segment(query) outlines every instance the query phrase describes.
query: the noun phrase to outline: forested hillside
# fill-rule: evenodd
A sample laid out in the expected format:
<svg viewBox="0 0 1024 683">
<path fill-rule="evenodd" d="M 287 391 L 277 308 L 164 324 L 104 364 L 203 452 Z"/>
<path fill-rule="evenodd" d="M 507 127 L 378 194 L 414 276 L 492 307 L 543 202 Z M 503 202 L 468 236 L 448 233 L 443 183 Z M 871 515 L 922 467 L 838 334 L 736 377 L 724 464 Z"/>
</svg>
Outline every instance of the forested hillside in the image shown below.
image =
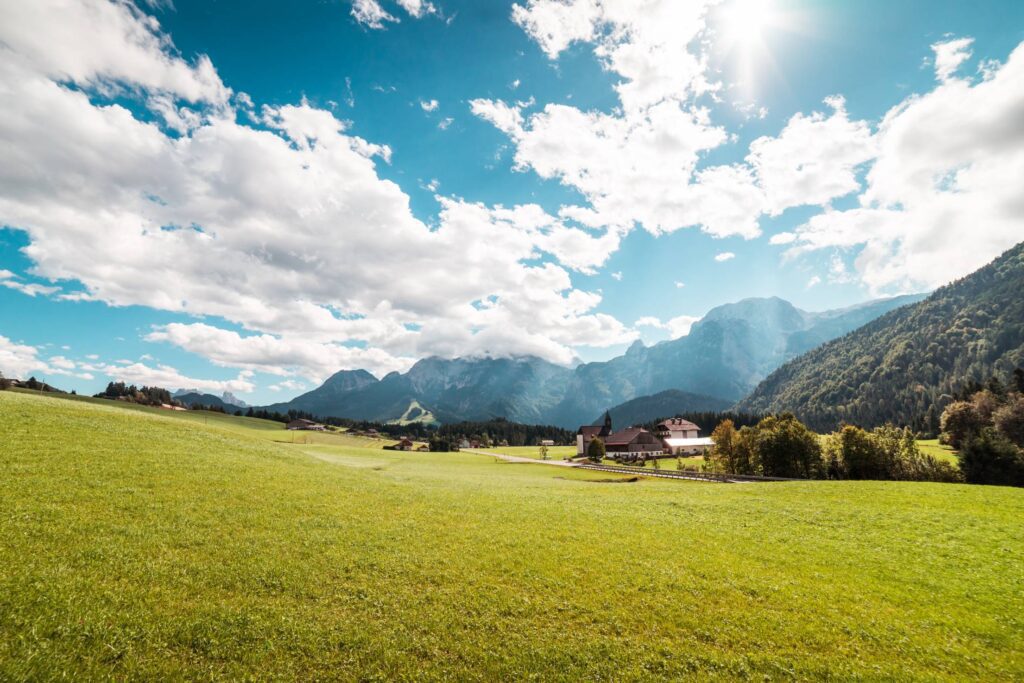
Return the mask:
<svg viewBox="0 0 1024 683">
<path fill-rule="evenodd" d="M 980 270 L 938 290 L 920 303 L 897 309 L 852 332 L 792 360 L 768 376 L 737 408 L 752 412 L 791 411 L 818 431 L 835 428 L 842 420 L 868 428 L 890 422 L 933 434 L 938 432 L 941 412 L 960 388 L 970 381 L 983 382 L 992 376 L 1008 378 L 1016 367 L 1024 364 L 1024 242 Z"/>
</svg>

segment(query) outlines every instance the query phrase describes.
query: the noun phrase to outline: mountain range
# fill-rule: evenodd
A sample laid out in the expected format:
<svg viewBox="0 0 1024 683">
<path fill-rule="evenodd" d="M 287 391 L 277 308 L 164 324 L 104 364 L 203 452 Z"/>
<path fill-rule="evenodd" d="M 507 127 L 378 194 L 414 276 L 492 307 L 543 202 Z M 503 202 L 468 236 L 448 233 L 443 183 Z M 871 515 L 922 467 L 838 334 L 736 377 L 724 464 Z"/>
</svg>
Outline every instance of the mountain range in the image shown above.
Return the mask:
<svg viewBox="0 0 1024 683">
<path fill-rule="evenodd" d="M 825 342 L 849 332 L 890 311 L 921 300 L 924 295 L 906 295 L 818 313 L 806 312 L 779 298 L 752 298 L 714 308 L 691 328 L 689 335 L 649 346 L 637 341 L 622 355 L 605 362 L 585 363 L 570 369 L 536 357 L 443 359 L 432 357 L 418 361 L 407 373 L 392 372 L 379 380 L 366 370 L 343 370 L 330 377 L 321 386 L 290 401 L 266 406 L 271 410 L 297 409 L 318 415 L 382 421 L 398 420 L 409 415 L 411 406 L 442 423 L 498 417 L 529 424 L 551 424 L 568 428 L 590 423 L 605 410 L 631 400 L 671 390 L 685 393 L 686 411 L 719 410 L 745 397 L 762 379 L 785 362 Z M 654 400 L 642 404 L 661 411 L 668 404 Z M 634 413 L 648 419 L 663 416 Z"/>
<path fill-rule="evenodd" d="M 992 376 L 1007 379 L 1015 368 L 1024 365 L 1024 243 L 1020 243 L 974 273 L 941 288 L 917 304 L 893 310 L 845 336 L 833 340 L 785 364 L 769 375 L 737 408 L 755 412 L 791 411 L 816 430 L 833 429 L 843 420 L 867 428 L 890 422 L 936 434 L 942 410 L 956 391 L 970 381 L 985 383 Z"/>
<path fill-rule="evenodd" d="M 248 407 L 248 404 L 234 396 L 231 392 L 226 391 L 219 397 L 213 394 L 203 393 L 198 389 L 181 389 L 173 393 L 172 397 L 182 404 L 187 406 L 198 405 L 221 408 L 229 412 Z"/>
</svg>

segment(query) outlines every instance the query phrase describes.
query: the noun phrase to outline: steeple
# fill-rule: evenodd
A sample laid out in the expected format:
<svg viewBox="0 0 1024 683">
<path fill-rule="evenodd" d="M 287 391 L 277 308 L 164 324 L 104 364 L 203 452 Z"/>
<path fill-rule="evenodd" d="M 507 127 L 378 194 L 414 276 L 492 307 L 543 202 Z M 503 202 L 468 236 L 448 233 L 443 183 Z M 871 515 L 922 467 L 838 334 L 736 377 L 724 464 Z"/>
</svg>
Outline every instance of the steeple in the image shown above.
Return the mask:
<svg viewBox="0 0 1024 683">
<path fill-rule="evenodd" d="M 612 433 L 612 420 L 610 414 L 610 412 L 606 410 L 606 413 L 604 419 L 603 427 L 600 433 L 602 436 L 606 436 Z"/>
</svg>

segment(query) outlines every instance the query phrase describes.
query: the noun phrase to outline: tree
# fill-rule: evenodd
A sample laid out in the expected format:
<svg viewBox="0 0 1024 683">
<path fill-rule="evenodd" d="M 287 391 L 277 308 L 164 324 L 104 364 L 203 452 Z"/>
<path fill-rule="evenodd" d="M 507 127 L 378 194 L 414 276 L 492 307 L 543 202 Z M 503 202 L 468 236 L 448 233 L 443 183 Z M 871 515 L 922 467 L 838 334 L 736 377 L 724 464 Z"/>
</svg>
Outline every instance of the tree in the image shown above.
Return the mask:
<svg viewBox="0 0 1024 683">
<path fill-rule="evenodd" d="M 761 421 L 756 428 L 756 451 L 760 467 L 765 476 L 809 478 L 822 475 L 823 470 L 820 445 L 817 435 L 800 422 L 790 413 L 785 413 L 779 416 L 771 416 Z"/>
<path fill-rule="evenodd" d="M 1 372 L 0 374 L 0 390 L 6 390 L 10 388 L 11 384 L 11 380 L 7 379 Z"/>
<path fill-rule="evenodd" d="M 606 454 L 605 444 L 599 437 L 595 437 L 590 442 L 587 448 L 587 457 L 591 462 L 598 463 L 602 462 Z"/>
<path fill-rule="evenodd" d="M 1007 404 L 1001 407 L 993 414 L 994 427 L 1004 436 L 1019 447 L 1024 447 L 1024 395 L 1017 394 L 1008 400 Z"/>
<path fill-rule="evenodd" d="M 549 450 L 547 445 L 542 444 L 539 449 L 540 453 L 540 460 L 549 460 Z"/>
<path fill-rule="evenodd" d="M 959 449 L 970 437 L 980 431 L 984 424 L 977 412 L 973 403 L 965 401 L 957 401 L 948 405 L 942 413 L 940 424 L 944 440 L 955 449 Z"/>
<path fill-rule="evenodd" d="M 986 428 L 966 442 L 959 455 L 961 472 L 969 483 L 1002 485 L 1024 486 L 1024 452 L 1003 435 L 991 428 Z"/>
<path fill-rule="evenodd" d="M 846 425 L 839 431 L 837 440 L 845 474 L 851 479 L 886 479 L 888 474 L 881 451 L 869 433 L 858 427 L 851 425 Z"/>
<path fill-rule="evenodd" d="M 712 470 L 730 473 L 737 473 L 736 464 L 736 449 L 737 431 L 731 419 L 725 419 L 715 427 L 711 435 L 713 446 L 710 450 L 705 452 L 705 462 L 712 466 Z"/>
<path fill-rule="evenodd" d="M 982 423 L 989 424 L 991 422 L 993 414 L 1001 404 L 1005 397 L 1005 392 L 994 391 L 993 387 L 997 387 L 1002 385 L 996 385 L 990 381 L 987 388 L 974 394 L 971 398 L 971 402 L 974 407 L 975 411 Z"/>
<path fill-rule="evenodd" d="M 1024 394 L 1024 368 L 1017 367 L 1013 372 L 1013 382 L 1016 388 L 1017 392 Z"/>
</svg>

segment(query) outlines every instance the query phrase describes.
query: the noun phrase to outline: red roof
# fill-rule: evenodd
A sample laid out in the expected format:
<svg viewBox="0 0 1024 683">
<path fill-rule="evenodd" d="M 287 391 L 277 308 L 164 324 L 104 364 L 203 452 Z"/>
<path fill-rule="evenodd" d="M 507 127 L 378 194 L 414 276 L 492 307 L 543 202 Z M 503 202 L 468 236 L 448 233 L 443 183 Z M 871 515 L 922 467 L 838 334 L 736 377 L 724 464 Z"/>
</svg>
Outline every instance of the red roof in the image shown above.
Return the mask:
<svg viewBox="0 0 1024 683">
<path fill-rule="evenodd" d="M 606 445 L 610 446 L 617 445 L 626 445 L 632 443 L 645 434 L 650 436 L 652 444 L 657 441 L 656 437 L 645 429 L 635 427 L 631 427 L 612 434 L 607 437 L 605 441 Z"/>
<path fill-rule="evenodd" d="M 671 418 L 661 421 L 657 426 L 659 430 L 674 431 L 681 431 L 700 430 L 699 426 L 689 421 L 682 418 Z"/>
</svg>

